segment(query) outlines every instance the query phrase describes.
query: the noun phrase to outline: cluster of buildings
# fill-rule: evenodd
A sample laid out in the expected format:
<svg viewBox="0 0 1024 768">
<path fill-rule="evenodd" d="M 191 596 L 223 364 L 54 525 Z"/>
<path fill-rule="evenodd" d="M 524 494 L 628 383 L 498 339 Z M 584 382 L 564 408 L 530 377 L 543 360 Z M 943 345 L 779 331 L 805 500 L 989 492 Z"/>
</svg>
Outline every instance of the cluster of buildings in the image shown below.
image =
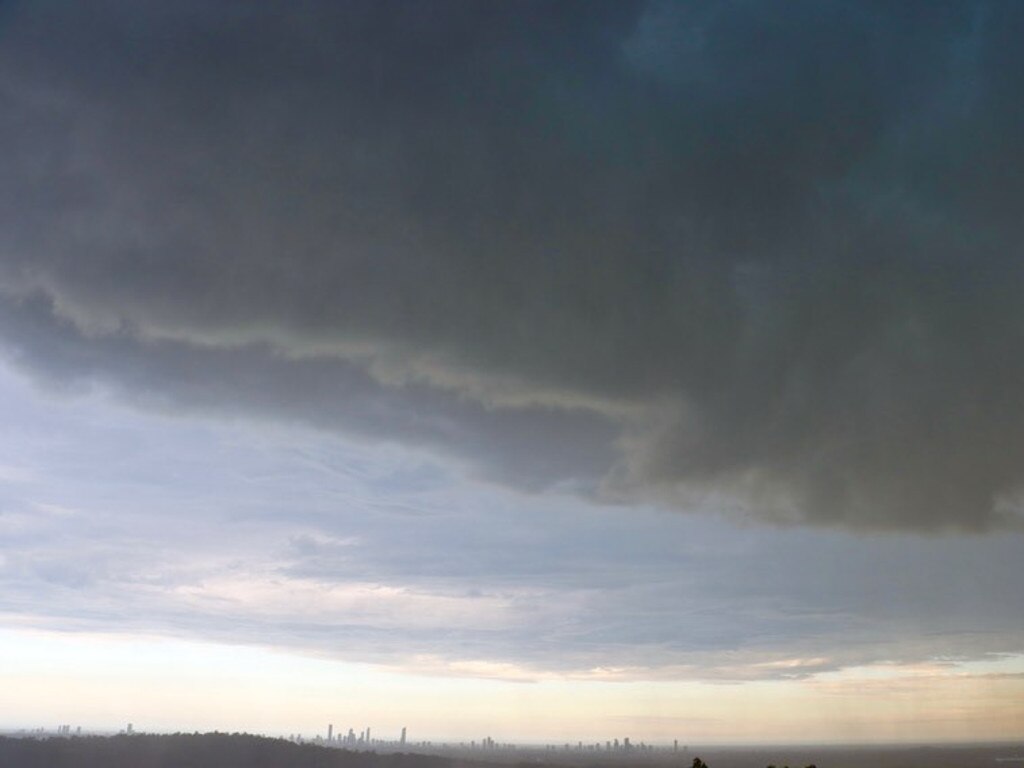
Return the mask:
<svg viewBox="0 0 1024 768">
<path fill-rule="evenodd" d="M 574 746 L 567 743 L 561 746 L 562 751 L 617 753 L 632 753 L 636 752 L 651 753 L 657 751 L 664 752 L 668 749 L 663 746 L 657 746 L 643 742 L 636 744 L 632 743 L 629 737 L 624 737 L 621 743 L 618 738 L 603 743 L 597 742 L 591 744 L 580 741 Z M 676 752 L 680 751 L 678 740 L 674 740 L 671 751 Z M 550 751 L 558 751 L 558 746 L 550 745 L 546 748 Z M 687 747 L 683 746 L 683 751 L 687 751 Z"/>
<path fill-rule="evenodd" d="M 643 742 L 635 743 L 628 737 L 592 743 L 579 741 L 575 744 L 520 745 L 498 742 L 488 735 L 479 741 L 438 743 L 427 741 L 413 743 L 407 741 L 407 730 L 404 726 L 398 739 L 373 739 L 369 726 L 357 734 L 351 727 L 345 734 L 335 733 L 334 724 L 328 724 L 325 738 L 319 735 L 313 739 L 314 743 L 348 749 L 383 751 L 403 751 L 408 747 L 422 753 L 435 754 L 449 754 L 469 751 L 473 752 L 566 753 L 588 753 L 594 755 L 663 754 L 689 751 L 686 746 L 680 747 L 678 739 L 669 747 L 662 745 L 657 746 Z M 304 742 L 302 735 L 294 734 L 289 737 L 293 741 Z"/>
<path fill-rule="evenodd" d="M 326 739 L 317 736 L 314 742 L 351 749 L 392 748 L 403 749 L 407 743 L 407 729 L 403 726 L 399 740 L 373 739 L 369 726 L 357 734 L 351 727 L 345 735 L 340 734 L 334 734 L 334 724 L 328 724 Z M 294 734 L 289 737 L 291 741 L 302 741 L 302 736 Z"/>
</svg>

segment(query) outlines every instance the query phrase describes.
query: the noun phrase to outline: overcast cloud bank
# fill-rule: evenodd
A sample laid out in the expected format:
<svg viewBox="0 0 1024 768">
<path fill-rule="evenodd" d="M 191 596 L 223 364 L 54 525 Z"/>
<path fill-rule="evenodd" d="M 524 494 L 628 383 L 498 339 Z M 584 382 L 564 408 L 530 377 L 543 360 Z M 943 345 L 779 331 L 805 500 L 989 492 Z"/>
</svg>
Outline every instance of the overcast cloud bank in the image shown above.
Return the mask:
<svg viewBox="0 0 1024 768">
<path fill-rule="evenodd" d="M 1024 196 L 1022 7 L 1016 3 L 587 3 L 488 5 L 465 3 L 106 3 L 94 5 L 14 3 L 0 20 L 0 334 L 17 361 L 45 378 L 106 380 L 148 404 L 282 418 L 443 451 L 482 475 L 525 489 L 560 488 L 611 501 L 657 500 L 685 510 L 714 504 L 748 518 L 868 529 L 977 530 L 1020 524 L 1024 447 L 1024 313 L 1019 202 Z"/>
</svg>

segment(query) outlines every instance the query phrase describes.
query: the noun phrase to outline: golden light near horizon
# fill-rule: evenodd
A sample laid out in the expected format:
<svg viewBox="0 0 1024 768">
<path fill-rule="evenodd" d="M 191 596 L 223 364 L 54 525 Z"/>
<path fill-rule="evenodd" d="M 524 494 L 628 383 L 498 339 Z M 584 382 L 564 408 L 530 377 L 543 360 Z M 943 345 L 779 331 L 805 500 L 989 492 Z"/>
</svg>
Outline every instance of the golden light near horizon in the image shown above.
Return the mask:
<svg viewBox="0 0 1024 768">
<path fill-rule="evenodd" d="M 373 728 L 380 738 L 395 737 L 407 725 L 414 741 L 465 742 L 485 736 L 520 744 L 596 742 L 631 736 L 635 743 L 754 744 L 938 743 L 1011 740 L 1019 733 L 1024 715 L 1024 657 L 1004 658 L 978 668 L 969 664 L 880 665 L 789 680 L 723 684 L 681 680 L 612 682 L 549 676 L 529 682 L 418 674 L 414 671 L 296 655 L 259 647 L 227 646 L 161 638 L 7 630 L 0 633 L 8 684 L 0 695 L 0 707 L 20 714 L 10 727 L 33 728 L 53 722 L 73 722 L 93 731 L 113 731 L 132 721 L 136 729 L 161 732 L 215 729 L 259 733 L 321 735 L 327 722 Z"/>
</svg>

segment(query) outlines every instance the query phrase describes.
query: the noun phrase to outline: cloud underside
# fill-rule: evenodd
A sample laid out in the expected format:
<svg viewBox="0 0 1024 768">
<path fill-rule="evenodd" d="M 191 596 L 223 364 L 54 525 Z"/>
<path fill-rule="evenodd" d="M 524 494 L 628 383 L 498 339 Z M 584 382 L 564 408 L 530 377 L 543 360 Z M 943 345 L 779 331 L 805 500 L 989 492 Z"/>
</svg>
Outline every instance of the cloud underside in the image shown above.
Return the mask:
<svg viewBox="0 0 1024 768">
<path fill-rule="evenodd" d="M 586 680 L 706 680 L 737 681 L 804 678 L 864 665 L 933 663 L 951 668 L 964 661 L 998 662 L 1020 652 L 1021 599 L 1013 578 L 1020 554 L 1020 542 L 977 538 L 975 547 L 946 547 L 932 539 L 882 540 L 854 549 L 844 537 L 794 542 L 790 533 L 749 550 L 722 551 L 704 531 L 690 530 L 698 546 L 658 545 L 658 527 L 641 520 L 638 536 L 650 563 L 638 566 L 628 553 L 598 552 L 600 541 L 616 534 L 615 526 L 568 544 L 563 536 L 515 545 L 516 527 L 510 520 L 491 519 L 492 537 L 472 531 L 465 556 L 451 558 L 450 547 L 473 523 L 459 519 L 385 520 L 364 528 L 365 537 L 349 540 L 286 534 L 310 520 L 241 518 L 235 522 L 230 550 L 224 551 L 219 522 L 181 515 L 175 512 L 143 523 L 128 516 L 39 512 L 6 521 L 24 525 L 0 570 L 5 587 L 2 613 L 7 627 L 174 636 L 215 642 L 267 646 L 434 675 L 483 677 L 525 682 L 559 677 Z M 108 535 L 115 518 L 127 532 L 117 539 Z M 563 549 L 559 558 L 545 557 L 546 546 Z M 38 544 L 42 528 L 54 534 Z"/>
<path fill-rule="evenodd" d="M 299 421 L 361 437 L 409 443 L 456 458 L 474 472 L 524 489 L 568 488 L 596 499 L 657 501 L 683 509 L 715 507 L 758 519 L 864 528 L 980 530 L 1019 523 L 1024 472 L 1024 303 L 1020 302 L 1024 142 L 1020 133 L 1024 11 L 1018 4 L 604 4 L 522 5 L 364 3 L 264 6 L 110 2 L 97 9 L 26 4 L 4 11 L 0 41 L 0 335 L 13 358 L 51 382 L 105 381 L 145 404 Z"/>
</svg>

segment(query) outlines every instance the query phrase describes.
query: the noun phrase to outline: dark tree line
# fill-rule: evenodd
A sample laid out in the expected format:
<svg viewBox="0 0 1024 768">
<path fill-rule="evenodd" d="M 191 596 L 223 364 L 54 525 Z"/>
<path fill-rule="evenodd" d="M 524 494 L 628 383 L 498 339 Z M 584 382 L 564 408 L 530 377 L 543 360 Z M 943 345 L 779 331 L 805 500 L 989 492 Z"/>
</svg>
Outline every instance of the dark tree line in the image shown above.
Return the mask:
<svg viewBox="0 0 1024 768">
<path fill-rule="evenodd" d="M 252 735 L 220 733 L 198 734 L 94 736 L 42 739 L 0 737 L 0 765 L 4 768 L 452 768 L 453 761 L 444 757 L 403 754 L 381 754 L 333 749 Z"/>
<path fill-rule="evenodd" d="M 692 768 L 709 768 L 707 764 L 699 757 L 694 757 L 692 764 Z M 806 768 L 817 768 L 817 766 L 813 764 L 806 766 Z M 766 768 L 776 768 L 776 765 L 770 765 Z M 784 768 L 789 768 L 789 766 L 785 766 Z"/>
</svg>

